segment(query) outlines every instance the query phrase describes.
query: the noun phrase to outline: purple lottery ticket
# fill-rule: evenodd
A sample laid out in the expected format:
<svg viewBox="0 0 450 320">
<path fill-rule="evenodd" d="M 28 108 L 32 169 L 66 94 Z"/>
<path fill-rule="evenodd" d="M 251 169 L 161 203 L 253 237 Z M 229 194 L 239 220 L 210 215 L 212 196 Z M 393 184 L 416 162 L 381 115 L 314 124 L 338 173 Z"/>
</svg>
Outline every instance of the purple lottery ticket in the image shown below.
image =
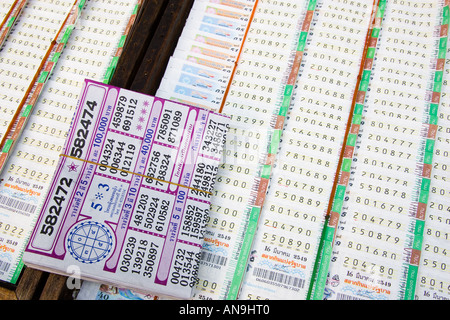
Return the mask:
<svg viewBox="0 0 450 320">
<path fill-rule="evenodd" d="M 228 125 L 228 118 L 220 114 L 92 81 L 86 79 L 77 109 L 49 191 L 24 255 L 24 262 L 35 267 L 63 274 L 67 273 L 68 268 L 78 267 L 82 278 L 182 298 L 189 298 L 196 279 L 204 231 L 216 174 L 221 158 Z"/>
</svg>

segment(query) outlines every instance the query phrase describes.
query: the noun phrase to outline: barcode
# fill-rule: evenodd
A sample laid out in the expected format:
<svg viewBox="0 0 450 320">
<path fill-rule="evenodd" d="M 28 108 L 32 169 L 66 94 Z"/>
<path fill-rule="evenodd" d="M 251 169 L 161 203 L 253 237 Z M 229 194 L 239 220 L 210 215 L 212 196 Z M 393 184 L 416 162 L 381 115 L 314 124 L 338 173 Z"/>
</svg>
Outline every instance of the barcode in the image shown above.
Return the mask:
<svg viewBox="0 0 450 320">
<path fill-rule="evenodd" d="M 37 206 L 32 204 L 9 197 L 1 195 L 0 196 L 0 204 L 6 206 L 7 208 L 11 208 L 17 210 L 28 212 L 28 213 L 33 214 L 35 211 Z"/>
<path fill-rule="evenodd" d="M 4 273 L 8 271 L 11 264 L 11 263 L 5 261 L 1 261 L 0 259 L 0 272 L 3 272 Z"/>
<path fill-rule="evenodd" d="M 363 300 L 363 299 L 348 295 L 340 293 L 337 293 L 337 300 Z"/>
<path fill-rule="evenodd" d="M 201 261 L 204 261 L 210 263 L 216 264 L 222 266 L 226 265 L 228 259 L 227 258 L 227 257 L 220 256 L 215 254 L 202 251 L 201 257 Z"/>
<path fill-rule="evenodd" d="M 299 288 L 303 288 L 305 284 L 305 280 L 303 279 L 282 273 L 271 271 L 265 269 L 259 268 L 255 268 L 253 272 L 253 275 L 257 277 L 265 279 L 270 281 L 277 282 L 282 284 L 291 286 Z"/>
</svg>

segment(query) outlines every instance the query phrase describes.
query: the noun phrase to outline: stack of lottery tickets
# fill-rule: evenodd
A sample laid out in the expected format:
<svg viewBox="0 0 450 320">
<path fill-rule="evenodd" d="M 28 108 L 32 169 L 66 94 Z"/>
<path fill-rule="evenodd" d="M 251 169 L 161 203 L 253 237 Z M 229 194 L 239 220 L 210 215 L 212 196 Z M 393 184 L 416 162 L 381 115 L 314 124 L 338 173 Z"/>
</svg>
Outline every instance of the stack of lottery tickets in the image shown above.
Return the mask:
<svg viewBox="0 0 450 320">
<path fill-rule="evenodd" d="M 225 116 L 206 110 L 169 101 L 92 81 L 85 80 L 75 115 L 48 194 L 24 255 L 24 261 L 27 265 L 61 274 L 68 274 L 68 270 L 79 269 L 82 278 L 178 298 L 190 298 L 196 280 L 203 237 L 215 179 L 221 159 L 229 119 Z"/>
</svg>

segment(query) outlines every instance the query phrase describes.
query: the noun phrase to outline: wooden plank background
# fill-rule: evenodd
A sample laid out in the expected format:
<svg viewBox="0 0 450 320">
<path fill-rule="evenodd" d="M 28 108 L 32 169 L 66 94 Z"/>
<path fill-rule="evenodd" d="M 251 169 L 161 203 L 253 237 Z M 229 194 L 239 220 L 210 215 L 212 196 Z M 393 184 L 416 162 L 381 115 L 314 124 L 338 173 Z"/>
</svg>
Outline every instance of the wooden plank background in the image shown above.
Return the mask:
<svg viewBox="0 0 450 320">
<path fill-rule="evenodd" d="M 125 46 L 110 84 L 116 86 L 147 94 L 154 95 L 164 74 L 167 63 L 174 50 L 194 0 L 144 0 L 134 25 L 127 39 Z M 15 285 L 7 283 L 0 283 L 0 300 L 72 300 L 78 291 L 67 288 L 67 277 L 25 267 Z"/>
</svg>

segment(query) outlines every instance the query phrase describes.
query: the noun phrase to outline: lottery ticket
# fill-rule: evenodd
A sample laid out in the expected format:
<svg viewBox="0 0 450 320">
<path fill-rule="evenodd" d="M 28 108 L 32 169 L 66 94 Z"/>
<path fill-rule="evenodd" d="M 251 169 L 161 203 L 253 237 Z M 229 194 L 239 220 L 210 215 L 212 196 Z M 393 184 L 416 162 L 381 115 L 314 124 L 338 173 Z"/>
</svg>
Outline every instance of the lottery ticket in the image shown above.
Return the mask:
<svg viewBox="0 0 450 320">
<path fill-rule="evenodd" d="M 223 103 L 223 98 L 230 78 L 233 72 L 254 5 L 255 0 L 250 1 L 195 1 L 186 23 L 157 92 L 156 96 L 192 105 L 219 111 Z M 180 70 L 184 71 L 179 74 Z"/>
<path fill-rule="evenodd" d="M 179 63 L 175 59 L 171 59 L 167 68 L 165 76 L 166 78 L 178 83 L 187 85 L 214 93 L 223 95 L 226 89 L 227 83 L 228 82 L 227 77 L 211 70 L 207 70 L 186 62 Z"/>
<path fill-rule="evenodd" d="M 242 43 L 242 38 L 237 37 L 237 40 L 232 40 L 222 39 L 222 34 L 228 35 L 224 30 L 220 31 L 213 32 L 213 30 L 202 31 L 205 29 L 204 23 L 202 26 L 196 26 L 201 28 L 200 31 L 196 29 L 192 29 L 185 27 L 179 39 L 189 39 L 202 44 L 205 44 L 221 48 L 228 50 L 237 54 Z"/>
<path fill-rule="evenodd" d="M 222 61 L 223 63 L 232 64 L 236 61 L 237 52 L 219 46 L 198 41 L 196 40 L 184 39 L 179 41 L 177 45 L 178 51 L 184 51 L 201 55 L 201 56 L 213 58 L 218 61 Z"/>
<path fill-rule="evenodd" d="M 242 42 L 243 38 L 242 32 L 229 28 L 223 27 L 219 25 L 205 22 L 195 19 L 188 19 L 184 28 L 183 31 L 188 30 L 195 35 L 198 31 L 202 37 L 208 37 L 215 36 L 225 42 L 231 43 L 231 45 L 235 45 L 236 43 L 240 46 Z M 185 36 L 181 35 L 180 38 Z"/>
<path fill-rule="evenodd" d="M 219 17 L 223 17 L 231 19 L 235 19 L 243 21 L 248 20 L 248 16 L 246 19 L 243 15 L 243 12 L 247 12 L 252 11 L 255 0 L 233 1 L 226 1 L 204 0 L 196 0 L 193 5 L 191 12 L 196 15 L 200 11 L 201 15 L 206 14 Z"/>
<path fill-rule="evenodd" d="M 201 104 L 208 105 L 210 109 L 217 110 L 219 109 L 223 98 L 223 93 L 219 92 L 225 90 L 221 90 L 218 92 L 206 90 L 197 86 L 193 86 L 186 83 L 185 84 L 166 81 L 163 86 L 160 86 L 161 91 L 172 92 L 184 96 L 188 99 L 193 99 L 197 100 Z M 208 84 L 200 80 L 197 84 L 204 85 Z"/>
<path fill-rule="evenodd" d="M 201 245 L 215 179 L 228 126 L 228 117 L 194 107 L 179 104 L 86 80 L 67 140 L 61 155 L 51 187 L 24 255 L 24 263 L 64 274 L 68 266 L 75 265 L 80 267 L 82 277 L 179 298 L 190 298 L 192 289 L 196 282 Z"/>
<path fill-rule="evenodd" d="M 227 62 L 217 58 L 211 56 L 205 55 L 200 52 L 191 51 L 183 50 L 176 50 L 173 55 L 174 58 L 186 61 L 192 63 L 197 64 L 201 66 L 210 68 L 214 70 L 220 71 L 226 73 L 231 74 L 233 67 L 233 63 Z"/>
<path fill-rule="evenodd" d="M 84 281 L 78 294 L 76 298 L 78 300 L 131 300 L 159 300 L 160 298 L 152 294 L 145 293 L 141 293 L 134 290 L 123 288 L 119 288 L 115 286 L 108 285 L 102 284 L 96 282 L 88 281 Z"/>
</svg>

